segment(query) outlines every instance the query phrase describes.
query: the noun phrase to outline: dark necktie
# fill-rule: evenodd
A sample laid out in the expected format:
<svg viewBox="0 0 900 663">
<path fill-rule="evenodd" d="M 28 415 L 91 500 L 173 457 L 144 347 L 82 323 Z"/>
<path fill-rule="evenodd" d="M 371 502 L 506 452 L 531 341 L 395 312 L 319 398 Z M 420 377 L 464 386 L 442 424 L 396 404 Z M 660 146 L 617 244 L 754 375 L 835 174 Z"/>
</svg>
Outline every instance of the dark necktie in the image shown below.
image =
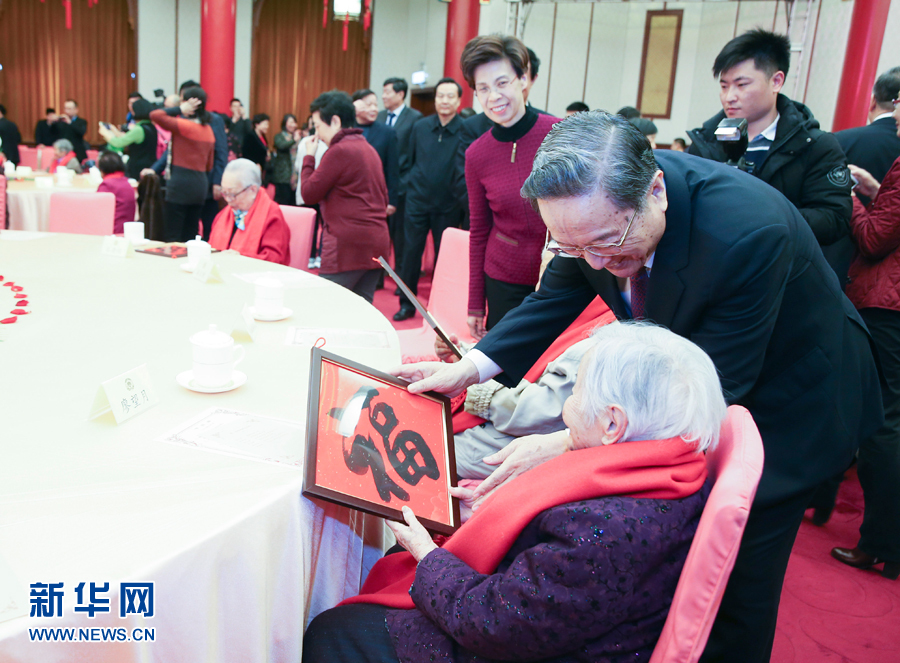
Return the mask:
<svg viewBox="0 0 900 663">
<path fill-rule="evenodd" d="M 389 127 L 393 127 L 396 117 L 396 115 L 392 112 L 391 111 L 388 115 L 389 121 L 388 120 L 388 125 Z"/>
<path fill-rule="evenodd" d="M 637 320 L 643 320 L 645 317 L 645 299 L 647 286 L 649 279 L 649 275 L 646 269 L 643 267 L 630 279 L 632 319 Z"/>
</svg>

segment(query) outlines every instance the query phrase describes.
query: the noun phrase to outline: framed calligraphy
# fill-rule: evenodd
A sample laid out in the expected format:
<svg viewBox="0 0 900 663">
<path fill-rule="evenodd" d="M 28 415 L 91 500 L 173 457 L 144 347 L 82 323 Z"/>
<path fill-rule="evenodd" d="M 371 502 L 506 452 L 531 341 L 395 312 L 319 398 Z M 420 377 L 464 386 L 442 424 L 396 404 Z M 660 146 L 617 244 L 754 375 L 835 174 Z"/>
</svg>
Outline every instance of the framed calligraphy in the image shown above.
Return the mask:
<svg viewBox="0 0 900 663">
<path fill-rule="evenodd" d="M 424 527 L 448 535 L 459 527 L 459 504 L 449 493 L 449 487 L 456 485 L 456 472 L 449 398 L 436 393 L 409 394 L 403 381 L 315 347 L 311 361 L 305 474 L 303 493 L 394 520 L 403 521 L 401 506 L 410 507 Z"/>
</svg>

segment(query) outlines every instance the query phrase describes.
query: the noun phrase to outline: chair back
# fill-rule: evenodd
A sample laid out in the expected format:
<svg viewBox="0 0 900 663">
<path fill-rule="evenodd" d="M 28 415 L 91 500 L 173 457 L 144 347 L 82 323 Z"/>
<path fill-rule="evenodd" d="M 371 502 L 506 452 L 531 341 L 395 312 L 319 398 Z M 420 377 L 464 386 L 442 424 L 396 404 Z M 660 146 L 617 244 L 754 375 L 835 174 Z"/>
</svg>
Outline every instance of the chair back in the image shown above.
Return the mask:
<svg viewBox="0 0 900 663">
<path fill-rule="evenodd" d="M 42 145 L 37 147 L 39 160 L 39 169 L 43 171 L 49 171 L 50 168 L 55 158 L 55 149 L 51 146 Z"/>
<path fill-rule="evenodd" d="M 308 270 L 309 261 L 313 240 L 313 232 L 315 227 L 316 211 L 310 208 L 284 205 L 279 205 L 290 231 L 290 266 L 299 269 Z"/>
<path fill-rule="evenodd" d="M 467 322 L 469 279 L 469 231 L 448 227 L 441 236 L 440 249 L 435 266 L 430 295 L 427 309 L 446 332 L 456 334 L 461 341 L 474 342 L 469 333 Z"/>
<path fill-rule="evenodd" d="M 18 149 L 19 153 L 19 165 L 29 167 L 33 170 L 39 170 L 38 156 L 36 147 L 34 147 L 19 145 Z M 54 151 L 50 148 L 51 153 Z"/>
<path fill-rule="evenodd" d="M 0 228 L 7 228 L 7 222 L 6 211 L 7 203 L 7 179 L 4 175 L 0 174 Z"/>
<path fill-rule="evenodd" d="M 94 235 L 109 235 L 113 234 L 115 212 L 115 197 L 112 193 L 105 192 L 101 193 L 53 193 L 50 198 L 49 224 L 48 231 L 53 232 Z"/>
<path fill-rule="evenodd" d="M 99 150 L 89 149 L 86 152 L 86 158 L 95 162 L 96 163 L 99 159 Z"/>
<path fill-rule="evenodd" d="M 730 406 L 716 449 L 706 453 L 710 479 L 714 482 L 686 560 L 663 630 L 649 663 L 693 663 L 698 661 L 704 649 L 737 556 L 742 536 L 763 468 L 764 453 L 761 437 L 749 412 L 741 406 Z"/>
</svg>

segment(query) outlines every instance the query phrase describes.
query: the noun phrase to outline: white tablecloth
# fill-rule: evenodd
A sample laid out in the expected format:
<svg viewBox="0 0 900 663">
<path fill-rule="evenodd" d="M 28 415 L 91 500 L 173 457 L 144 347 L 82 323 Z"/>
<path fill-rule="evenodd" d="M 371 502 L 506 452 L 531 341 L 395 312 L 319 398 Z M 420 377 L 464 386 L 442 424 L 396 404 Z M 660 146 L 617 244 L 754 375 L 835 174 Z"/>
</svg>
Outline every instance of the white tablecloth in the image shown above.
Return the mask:
<svg viewBox="0 0 900 663">
<path fill-rule="evenodd" d="M 314 615 L 357 592 L 364 575 L 381 553 L 381 521 L 341 507 L 311 502 L 301 496 L 301 471 L 159 442 L 156 438 L 213 405 L 304 422 L 310 349 L 283 345 L 288 325 L 375 330 L 386 333 L 390 348 L 366 349 L 326 346 L 333 351 L 381 369 L 400 362 L 396 334 L 382 315 L 348 290 L 314 279 L 311 287 L 286 290 L 286 305 L 294 310 L 291 320 L 260 324 L 256 342 L 245 342 L 247 383 L 235 391 L 216 395 L 196 394 L 175 384 L 175 376 L 191 364 L 188 336 L 212 323 L 229 330 L 244 302 L 252 303 L 253 287 L 232 274 L 289 269 L 234 255 L 215 256 L 226 283 L 205 285 L 179 269 L 180 261 L 145 255 L 124 259 L 100 255 L 101 237 L 53 235 L 27 241 L 6 241 L 0 232 L 0 275 L 24 287 L 32 313 L 0 328 L 0 552 L 27 592 L 31 583 L 64 582 L 64 616 L 60 619 L 23 617 L 0 623 L 0 663 L 24 661 L 300 661 L 303 628 Z M 161 404 L 118 427 L 109 413 L 90 422 L 87 416 L 99 383 L 146 362 Z M 120 581 L 155 582 L 155 616 L 119 618 L 117 610 L 91 618 L 73 611 L 77 583 L 110 583 L 111 606 L 116 606 Z M 29 627 L 154 628 L 155 642 L 30 642 Z M 0 306 L 10 304 L 10 287 L 0 287 Z"/>
<path fill-rule="evenodd" d="M 20 181 L 12 180 L 8 182 L 8 198 L 10 229 L 14 230 L 37 231 L 46 232 L 49 227 L 49 208 L 51 195 L 56 192 L 71 193 L 95 193 L 99 185 L 91 182 L 87 175 L 81 175 L 74 178 L 73 186 L 42 188 L 38 188 L 33 180 L 26 180 Z"/>
</svg>

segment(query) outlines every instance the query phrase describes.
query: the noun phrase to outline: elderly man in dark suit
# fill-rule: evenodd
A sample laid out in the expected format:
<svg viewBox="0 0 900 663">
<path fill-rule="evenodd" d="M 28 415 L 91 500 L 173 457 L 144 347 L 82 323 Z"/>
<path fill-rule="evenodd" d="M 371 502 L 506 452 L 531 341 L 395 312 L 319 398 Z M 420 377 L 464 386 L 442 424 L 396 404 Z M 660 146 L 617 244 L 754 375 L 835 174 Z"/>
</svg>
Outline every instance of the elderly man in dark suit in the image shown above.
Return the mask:
<svg viewBox="0 0 900 663">
<path fill-rule="evenodd" d="M 68 99 L 64 105 L 64 112 L 57 121 L 58 137 L 69 140 L 78 159 L 79 163 L 83 162 L 87 157 L 86 151 L 87 147 L 85 136 L 87 129 L 87 120 L 79 116 L 79 108 L 76 100 Z"/>
<path fill-rule="evenodd" d="M 869 172 L 880 183 L 900 153 L 900 139 L 897 135 L 897 127 L 892 115 L 894 108 L 892 101 L 900 96 L 900 67 L 895 67 L 879 76 L 873 88 L 868 113 L 868 125 L 844 130 L 834 134 L 847 158 L 847 163 L 860 167 Z M 857 196 L 865 206 L 871 201 L 857 192 Z"/>
<path fill-rule="evenodd" d="M 397 370 L 398 375 L 415 380 L 411 393 L 434 389 L 447 394 L 492 377 L 511 387 L 598 293 L 620 318 L 650 319 L 701 346 L 714 361 L 729 402 L 747 406 L 760 429 L 765 449 L 765 468 L 737 559 L 703 661 L 756 662 L 769 661 L 784 573 L 804 511 L 818 483 L 846 467 L 861 440 L 876 430 L 882 419 L 878 378 L 866 329 L 822 255 L 812 231 L 795 207 L 769 185 L 725 165 L 669 151 L 652 152 L 646 138 L 625 119 L 599 111 L 578 114 L 560 123 L 541 145 L 522 193 L 537 205 L 548 228 L 548 245 L 555 253 L 536 292 L 502 320 L 463 360 L 453 364 L 412 364 Z M 568 432 L 521 438 L 485 461 L 501 466 L 476 491 L 482 497 L 504 480 L 569 449 Z"/>
<path fill-rule="evenodd" d="M 361 129 L 367 141 L 378 153 L 383 165 L 383 170 L 389 198 L 388 212 L 389 216 L 396 212 L 399 184 L 399 147 L 396 132 L 384 124 L 375 121 L 378 114 L 377 96 L 371 89 L 362 89 L 355 92 L 351 97 L 355 108 L 357 126 Z"/>
<path fill-rule="evenodd" d="M 402 258 L 404 251 L 404 228 L 406 189 L 411 165 L 409 158 L 409 140 L 412 129 L 416 122 L 423 117 L 421 111 L 405 106 L 409 90 L 407 83 L 403 78 L 387 78 L 383 86 L 382 99 L 385 110 L 378 113 L 376 121 L 392 128 L 397 136 L 399 152 L 399 186 L 397 193 L 396 212 L 389 217 L 389 224 L 391 239 L 394 249 L 395 269 L 399 271 L 402 267 Z"/>
</svg>

